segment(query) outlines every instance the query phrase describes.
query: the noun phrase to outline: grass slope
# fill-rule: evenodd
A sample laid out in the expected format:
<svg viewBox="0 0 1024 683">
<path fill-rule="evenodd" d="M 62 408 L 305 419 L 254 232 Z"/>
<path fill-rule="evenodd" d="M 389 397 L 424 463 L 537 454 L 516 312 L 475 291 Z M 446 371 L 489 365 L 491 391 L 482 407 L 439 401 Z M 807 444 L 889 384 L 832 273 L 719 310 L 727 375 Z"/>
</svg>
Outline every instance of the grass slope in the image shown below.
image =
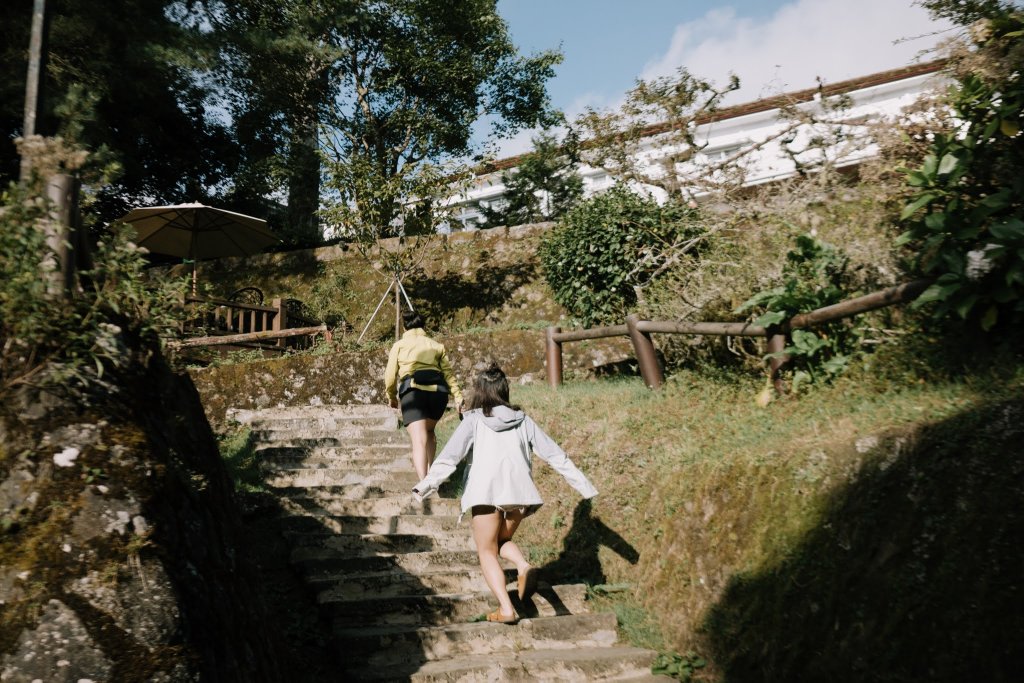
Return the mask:
<svg viewBox="0 0 1024 683">
<path fill-rule="evenodd" d="M 602 492 L 592 505 L 583 502 L 551 469 L 539 462 L 535 471 L 547 505 L 521 529 L 521 542 L 550 580 L 579 580 L 613 589 L 604 600 L 641 644 L 680 652 L 697 651 L 711 661 L 699 674 L 708 681 L 881 680 L 1013 680 L 1024 662 L 1024 506 L 1024 371 L 1003 369 L 944 379 L 897 382 L 852 377 L 807 396 L 758 407 L 753 399 L 761 387 L 758 381 L 685 372 L 673 376 L 661 392 L 648 392 L 638 380 L 574 383 L 555 391 L 540 385 L 514 387 L 512 396 L 559 442 Z M 454 417 L 442 422 L 442 438 L 454 428 Z M 646 623 L 637 605 L 645 606 L 655 624 Z M 614 592 L 621 583 L 631 587 L 625 594 Z"/>
</svg>

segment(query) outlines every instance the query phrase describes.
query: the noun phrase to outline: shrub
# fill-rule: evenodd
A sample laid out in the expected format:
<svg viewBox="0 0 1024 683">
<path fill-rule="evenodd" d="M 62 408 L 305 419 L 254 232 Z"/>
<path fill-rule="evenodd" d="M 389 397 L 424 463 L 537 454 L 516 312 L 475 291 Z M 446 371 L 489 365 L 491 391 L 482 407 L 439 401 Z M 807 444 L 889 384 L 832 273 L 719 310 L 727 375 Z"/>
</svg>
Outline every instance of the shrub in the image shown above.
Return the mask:
<svg viewBox="0 0 1024 683">
<path fill-rule="evenodd" d="M 1024 12 L 994 11 L 992 17 L 972 26 L 972 48 L 953 58 L 953 72 L 958 81 L 947 98 L 960 123 L 957 130 L 935 134 L 922 165 L 905 170 L 911 193 L 900 217 L 908 222 L 908 229 L 897 242 L 912 247 L 917 272 L 937 280 L 918 300 L 917 305 L 931 304 L 930 311 L 937 320 L 953 317 L 976 320 L 986 331 L 1001 321 L 1014 325 L 1024 320 L 1024 178 L 1019 171 L 1024 164 L 1024 80 L 1019 65 L 1024 56 Z"/>
<path fill-rule="evenodd" d="M 799 313 L 806 312 L 842 301 L 847 296 L 842 286 L 849 260 L 841 251 L 808 235 L 801 235 L 796 240 L 795 248 L 788 253 L 783 267 L 781 284 L 752 296 L 737 309 L 738 313 L 760 308 L 764 311 L 753 324 L 768 327 L 779 324 Z M 790 356 L 793 369 L 793 389 L 797 390 L 802 382 L 829 379 L 839 374 L 847 367 L 860 335 L 855 322 L 838 321 L 812 329 L 796 329 L 790 336 L 791 341 L 782 353 Z"/>
<path fill-rule="evenodd" d="M 119 368 L 129 361 L 124 335 L 157 336 L 177 325 L 177 311 L 185 283 L 147 282 L 144 256 L 124 232 L 114 233 L 98 243 L 93 258 L 93 267 L 81 274 L 78 289 L 69 297 L 50 291 L 45 262 L 52 254 L 40 225 L 47 219 L 48 202 L 12 186 L 0 202 L 0 391 L 23 383 L 52 388 L 86 389 L 101 384 L 110 388 L 108 373 Z"/>
<path fill-rule="evenodd" d="M 677 204 L 659 205 L 654 199 L 637 194 L 621 185 L 583 201 L 567 214 L 560 225 L 544 236 L 539 252 L 544 274 L 556 300 L 584 326 L 621 321 L 627 313 L 643 302 L 643 290 L 669 268 L 693 256 L 705 234 L 698 221 L 699 215 L 695 209 Z"/>
</svg>

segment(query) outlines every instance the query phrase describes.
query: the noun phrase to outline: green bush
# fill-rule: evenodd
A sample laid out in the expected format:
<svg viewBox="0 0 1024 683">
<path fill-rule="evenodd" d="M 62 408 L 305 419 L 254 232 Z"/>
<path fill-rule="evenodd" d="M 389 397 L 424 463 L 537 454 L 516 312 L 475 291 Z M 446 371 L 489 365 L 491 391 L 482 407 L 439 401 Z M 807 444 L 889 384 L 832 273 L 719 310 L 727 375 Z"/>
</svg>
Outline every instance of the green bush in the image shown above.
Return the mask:
<svg viewBox="0 0 1024 683">
<path fill-rule="evenodd" d="M 986 331 L 1002 321 L 1014 326 L 1024 320 L 1024 177 L 1019 170 L 1024 166 L 1024 80 L 1019 65 L 1024 56 L 1024 12 L 1002 12 L 972 27 L 973 47 L 953 65 L 958 82 L 949 92 L 948 101 L 961 125 L 954 131 L 935 134 L 923 164 L 904 171 L 912 191 L 900 216 L 909 226 L 897 243 L 911 246 L 917 272 L 937 280 L 917 301 L 919 307 L 930 303 L 930 311 L 937 320 L 953 317 L 976 320 Z"/>
<path fill-rule="evenodd" d="M 703 234 L 696 209 L 674 204 L 659 205 L 653 198 L 639 195 L 622 186 L 617 187 L 581 202 L 565 216 L 560 225 L 544 236 L 539 252 L 544 274 L 556 301 L 564 307 L 584 326 L 622 321 L 639 303 L 644 288 L 667 269 L 693 253 Z"/>
<path fill-rule="evenodd" d="M 795 315 L 840 302 L 848 296 L 842 287 L 849 260 L 847 256 L 832 246 L 819 241 L 810 235 L 802 235 L 796 238 L 796 247 L 788 253 L 782 273 L 782 283 L 773 288 L 756 294 L 741 305 L 736 312 L 741 313 L 756 308 L 764 311 L 753 324 L 768 327 L 782 323 Z M 841 373 L 847 366 L 860 336 L 859 329 L 853 321 L 838 321 L 812 329 L 796 329 L 790 336 L 790 343 L 782 353 L 790 357 L 793 370 L 793 389 L 797 390 L 802 382 L 829 379 Z"/>
<path fill-rule="evenodd" d="M 42 227 L 50 209 L 46 201 L 12 186 L 0 200 L 0 391 L 21 384 L 70 389 L 85 389 L 101 384 L 109 386 L 109 373 L 130 362 L 126 334 L 138 337 L 162 335 L 179 322 L 178 310 L 185 283 L 149 282 L 143 270 L 146 264 L 143 253 L 132 243 L 126 231 L 111 234 L 96 245 L 92 268 L 81 273 L 76 290 L 69 297 L 52 290 L 52 267 L 43 263 L 53 256 Z"/>
</svg>

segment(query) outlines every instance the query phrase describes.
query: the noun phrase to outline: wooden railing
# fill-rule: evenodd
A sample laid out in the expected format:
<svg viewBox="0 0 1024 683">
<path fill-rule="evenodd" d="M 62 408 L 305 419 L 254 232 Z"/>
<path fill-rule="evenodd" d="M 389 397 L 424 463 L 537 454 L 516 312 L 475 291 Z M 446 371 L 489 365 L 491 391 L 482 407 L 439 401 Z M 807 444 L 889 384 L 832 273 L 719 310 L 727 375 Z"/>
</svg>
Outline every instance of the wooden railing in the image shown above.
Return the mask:
<svg viewBox="0 0 1024 683">
<path fill-rule="evenodd" d="M 779 353 L 784 350 L 788 335 L 792 330 L 809 327 L 916 299 L 930 286 L 932 280 L 917 280 L 798 315 L 775 326 L 767 328 L 749 323 L 717 322 L 644 321 L 633 315 L 626 316 L 626 324 L 563 332 L 559 326 L 549 327 L 546 333 L 546 351 L 548 382 L 553 388 L 562 384 L 562 343 L 628 335 L 632 344 L 643 380 L 649 388 L 656 389 L 663 384 L 664 378 L 656 356 L 651 333 L 767 337 L 767 354 L 778 354 L 771 357 L 770 367 L 775 388 L 781 393 L 784 387 L 779 373 L 789 359 Z"/>
<path fill-rule="evenodd" d="M 319 321 L 301 313 L 301 304 L 294 299 L 273 298 L 270 306 L 234 301 L 187 296 L 185 300 L 185 321 L 181 327 L 182 340 L 175 345 L 181 347 L 230 345 L 256 345 L 268 351 L 307 348 L 312 345 L 312 339 L 318 333 L 327 333 L 327 328 Z"/>
</svg>

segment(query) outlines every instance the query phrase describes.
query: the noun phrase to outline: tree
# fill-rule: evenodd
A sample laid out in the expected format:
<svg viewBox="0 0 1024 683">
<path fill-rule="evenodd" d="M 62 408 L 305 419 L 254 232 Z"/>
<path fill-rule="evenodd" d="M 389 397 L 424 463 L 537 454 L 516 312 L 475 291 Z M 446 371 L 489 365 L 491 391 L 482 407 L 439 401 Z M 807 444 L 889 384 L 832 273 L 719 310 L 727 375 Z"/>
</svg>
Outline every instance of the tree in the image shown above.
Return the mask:
<svg viewBox="0 0 1024 683">
<path fill-rule="evenodd" d="M 560 145 L 554 133 L 544 132 L 533 138 L 533 150 L 522 157 L 512 172 L 504 172 L 502 176 L 505 192 L 497 206 L 481 204 L 481 210 L 489 225 L 495 226 L 502 225 L 512 226 L 560 218 L 578 202 L 583 193 L 582 179 L 576 171 L 579 160 L 579 141 L 574 131 L 570 130 Z"/>
<path fill-rule="evenodd" d="M 60 135 L 94 152 L 93 159 L 109 167 L 114 162 L 121 171 L 113 182 L 97 189 L 97 211 L 102 222 L 110 221 L 137 203 L 191 201 L 206 198 L 231 174 L 234 157 L 229 131 L 206 112 L 209 89 L 201 80 L 205 44 L 199 32 L 174 19 L 172 0 L 141 0 L 130 3 L 108 0 L 80 3 L 66 0 L 48 3 L 49 34 L 44 106 L 36 132 Z M 19 106 L 23 102 L 31 3 L 3 3 L 0 16 L 5 36 L 2 89 Z M 6 138 L 12 139 L 21 133 L 21 120 L 5 96 L 2 122 Z M 0 182 L 12 179 L 16 161 L 13 144 L 0 149 Z"/>
<path fill-rule="evenodd" d="M 702 147 L 696 136 L 698 118 L 715 112 L 726 94 L 739 88 L 739 81 L 734 75 L 725 87 L 720 88 L 708 81 L 695 77 L 681 67 L 674 76 L 638 82 L 619 111 L 601 112 L 590 109 L 576 122 L 587 138 L 582 155 L 583 161 L 591 166 L 603 168 L 622 182 L 661 189 L 671 201 L 685 202 L 692 192 L 692 174 L 683 170 L 683 165 L 692 160 Z"/>
<path fill-rule="evenodd" d="M 278 213 L 284 239 L 294 244 L 313 244 L 321 241 L 318 213 L 320 207 L 321 169 L 318 134 L 330 101 L 337 63 L 341 56 L 336 37 L 345 33 L 350 2 L 326 2 L 242 0 L 227 2 L 207 0 L 204 18 L 212 27 L 220 58 L 214 73 L 233 123 L 233 131 L 240 150 L 239 168 L 230 191 L 231 201 L 238 209 L 269 205 L 271 197 L 286 197 L 286 208 Z"/>
<path fill-rule="evenodd" d="M 351 18 L 337 44 L 341 53 L 332 109 L 324 130 L 328 185 L 333 194 L 327 218 L 343 232 L 378 237 L 431 229 L 442 207 L 436 199 L 449 196 L 452 179 L 468 170 L 458 160 L 474 153 L 473 126 L 481 117 L 492 123 L 495 135 L 506 135 L 524 127 L 554 123 L 545 86 L 561 56 L 549 51 L 528 58 L 521 56 L 511 42 L 506 24 L 497 13 L 495 0 L 467 0 L 453 4 L 447 0 L 390 0 L 376 3 L 348 3 Z"/>
</svg>

